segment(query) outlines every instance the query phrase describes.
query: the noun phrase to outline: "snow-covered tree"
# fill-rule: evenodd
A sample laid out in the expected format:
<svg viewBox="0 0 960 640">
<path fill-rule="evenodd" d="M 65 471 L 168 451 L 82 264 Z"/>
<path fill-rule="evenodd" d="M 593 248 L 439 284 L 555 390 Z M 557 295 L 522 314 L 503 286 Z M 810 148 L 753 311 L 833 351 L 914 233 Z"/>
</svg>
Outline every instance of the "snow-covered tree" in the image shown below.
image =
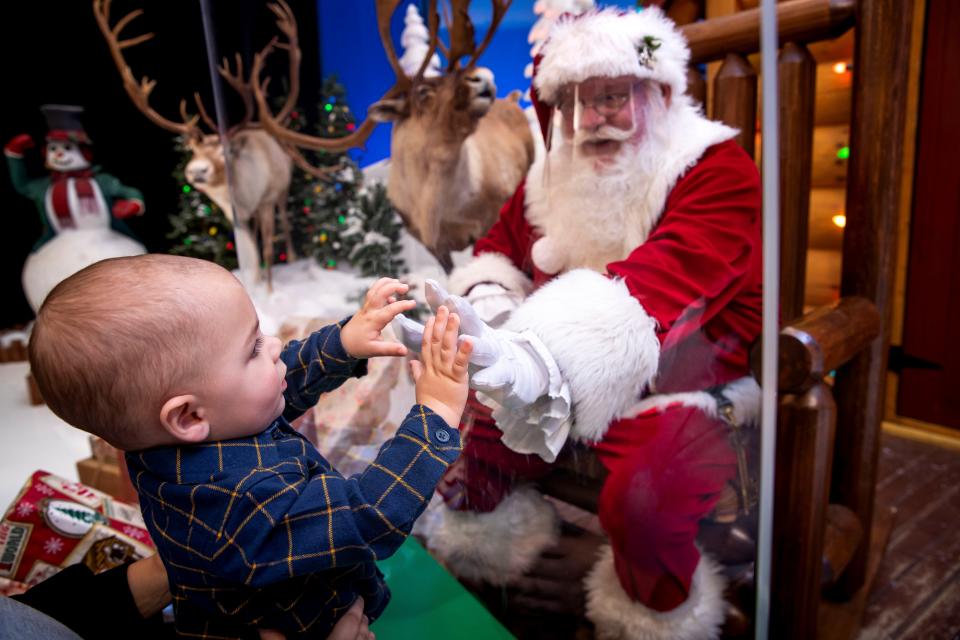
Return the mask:
<svg viewBox="0 0 960 640">
<path fill-rule="evenodd" d="M 407 9 L 404 21 L 405 26 L 401 36 L 401 45 L 404 49 L 404 53 L 399 60 L 401 67 L 408 76 L 415 76 L 429 50 L 429 32 L 419 12 L 414 4 L 410 4 Z M 424 77 L 435 77 L 440 75 L 440 59 L 438 54 L 434 53 L 424 73 Z"/>
</svg>

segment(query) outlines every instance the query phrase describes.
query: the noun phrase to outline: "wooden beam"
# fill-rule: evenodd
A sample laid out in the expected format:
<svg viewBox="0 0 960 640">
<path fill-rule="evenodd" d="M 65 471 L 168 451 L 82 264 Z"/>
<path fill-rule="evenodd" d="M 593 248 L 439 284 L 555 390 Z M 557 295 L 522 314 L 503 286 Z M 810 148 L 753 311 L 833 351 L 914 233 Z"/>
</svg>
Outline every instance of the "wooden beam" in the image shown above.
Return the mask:
<svg viewBox="0 0 960 640">
<path fill-rule="evenodd" d="M 788 42 L 781 51 L 779 62 L 780 177 L 781 219 L 780 236 L 781 251 L 780 255 L 781 287 L 780 293 L 781 321 L 788 322 L 803 314 L 809 218 L 809 207 L 812 155 L 816 65 L 806 46 Z"/>
<path fill-rule="evenodd" d="M 848 169 L 847 225 L 845 229 L 841 294 L 866 296 L 880 311 L 880 333 L 870 346 L 837 374 L 838 424 L 832 487 L 833 501 L 850 507 L 864 524 L 872 522 L 880 429 L 884 405 L 890 308 L 896 240 L 895 233 L 901 198 L 913 8 L 913 0 L 858 0 L 850 163 Z M 865 583 L 871 531 L 867 527 L 865 540 L 832 594 L 841 598 L 850 598 Z"/>
<path fill-rule="evenodd" d="M 726 16 L 714 17 L 707 13 L 709 20 L 679 27 L 687 38 L 691 51 L 691 63 L 696 64 L 720 59 L 730 53 L 751 54 L 759 51 L 760 9 L 754 9 Z M 793 0 L 778 4 L 778 30 L 780 42 L 811 42 L 839 36 L 854 24 L 854 0 Z"/>
</svg>

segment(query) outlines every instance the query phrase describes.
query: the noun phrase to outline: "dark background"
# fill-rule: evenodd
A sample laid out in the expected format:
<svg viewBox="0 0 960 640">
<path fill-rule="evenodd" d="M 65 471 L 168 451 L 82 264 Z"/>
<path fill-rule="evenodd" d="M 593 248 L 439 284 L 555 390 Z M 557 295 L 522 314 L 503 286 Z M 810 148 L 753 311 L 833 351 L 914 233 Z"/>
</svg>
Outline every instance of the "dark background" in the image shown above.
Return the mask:
<svg viewBox="0 0 960 640">
<path fill-rule="evenodd" d="M 149 251 L 165 251 L 170 245 L 168 216 L 178 211 L 178 187 L 172 175 L 180 155 L 174 149 L 174 134 L 154 125 L 129 101 L 94 17 L 91 1 L 34 1 L 4 3 L 0 13 L 0 57 L 3 61 L 3 117 L 0 123 L 0 145 L 19 133 L 30 133 L 37 146 L 27 153 L 32 178 L 46 175 L 40 152 L 47 127 L 38 107 L 47 103 L 76 104 L 85 107 L 84 126 L 94 145 L 94 164 L 145 194 L 146 214 L 128 223 Z M 129 24 L 123 32 L 127 37 L 153 31 L 155 39 L 124 51 L 136 78 L 146 75 L 158 81 L 150 99 L 152 107 L 168 118 L 177 121 L 179 100 L 199 90 L 211 115 L 214 108 L 204 42 L 199 0 L 114 0 L 110 22 L 141 6 L 145 14 Z M 0 179 L 0 204 L 7 227 L 0 235 L 0 329 L 31 321 L 33 314 L 22 293 L 20 275 L 24 260 L 41 233 L 40 215 L 32 202 L 14 191 L 4 164 Z M 233 55 L 237 50 L 243 54 L 248 68 L 253 55 L 276 33 L 274 18 L 263 0 L 211 0 L 219 55 Z M 300 103 L 310 115 L 317 101 L 321 72 L 317 41 L 317 12 L 314 0 L 288 0 L 297 17 L 302 51 Z M 271 90 L 280 92 L 279 79 L 286 76 L 286 59 L 282 53 L 273 55 Z M 233 118 L 243 111 L 228 87 L 225 92 Z"/>
</svg>

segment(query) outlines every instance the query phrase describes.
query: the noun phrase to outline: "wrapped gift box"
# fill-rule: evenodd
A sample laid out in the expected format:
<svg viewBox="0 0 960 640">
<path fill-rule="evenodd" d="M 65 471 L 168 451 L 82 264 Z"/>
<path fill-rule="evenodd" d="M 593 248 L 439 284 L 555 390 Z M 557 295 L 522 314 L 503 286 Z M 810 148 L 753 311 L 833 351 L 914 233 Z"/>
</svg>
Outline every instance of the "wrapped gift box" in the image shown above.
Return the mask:
<svg viewBox="0 0 960 640">
<path fill-rule="evenodd" d="M 153 554 L 154 550 L 138 507 L 118 501 L 107 494 L 80 483 L 69 481 L 44 471 L 37 471 L 32 475 L 0 521 L 0 577 L 32 586 L 67 566 L 81 562 L 97 573 L 130 561 L 134 561 Z"/>
</svg>

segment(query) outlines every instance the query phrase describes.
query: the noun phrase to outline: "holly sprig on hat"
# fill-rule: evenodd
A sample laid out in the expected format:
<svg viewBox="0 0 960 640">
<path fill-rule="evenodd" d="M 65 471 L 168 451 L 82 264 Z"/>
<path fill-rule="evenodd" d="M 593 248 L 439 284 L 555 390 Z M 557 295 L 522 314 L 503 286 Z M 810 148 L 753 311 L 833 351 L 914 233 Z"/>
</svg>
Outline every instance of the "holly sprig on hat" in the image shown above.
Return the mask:
<svg viewBox="0 0 960 640">
<path fill-rule="evenodd" d="M 643 37 L 642 43 L 637 44 L 638 60 L 641 65 L 651 70 L 653 65 L 656 61 L 655 53 L 663 43 L 659 38 L 648 35 Z"/>
</svg>

